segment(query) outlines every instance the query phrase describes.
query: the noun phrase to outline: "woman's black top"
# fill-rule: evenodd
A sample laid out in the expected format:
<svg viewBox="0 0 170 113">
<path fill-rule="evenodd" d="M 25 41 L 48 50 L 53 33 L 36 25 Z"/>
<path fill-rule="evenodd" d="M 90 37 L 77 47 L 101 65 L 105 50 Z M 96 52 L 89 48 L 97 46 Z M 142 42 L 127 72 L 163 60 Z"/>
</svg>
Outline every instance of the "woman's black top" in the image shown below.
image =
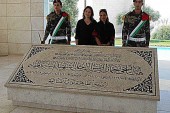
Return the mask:
<svg viewBox="0 0 170 113">
<path fill-rule="evenodd" d="M 100 39 L 101 44 L 107 44 L 108 42 L 112 42 L 114 44 L 115 33 L 115 29 L 113 24 L 109 22 L 106 22 L 105 24 L 101 21 L 100 20 L 97 24 L 96 29 L 96 31 L 98 35 L 99 41 Z"/>
<path fill-rule="evenodd" d="M 85 22 L 84 19 L 82 19 L 78 21 L 76 28 L 76 32 L 75 39 L 78 39 L 78 45 L 96 45 L 96 43 L 95 38 L 92 34 L 95 28 L 95 26 L 97 23 L 94 19 L 88 26 Z"/>
</svg>

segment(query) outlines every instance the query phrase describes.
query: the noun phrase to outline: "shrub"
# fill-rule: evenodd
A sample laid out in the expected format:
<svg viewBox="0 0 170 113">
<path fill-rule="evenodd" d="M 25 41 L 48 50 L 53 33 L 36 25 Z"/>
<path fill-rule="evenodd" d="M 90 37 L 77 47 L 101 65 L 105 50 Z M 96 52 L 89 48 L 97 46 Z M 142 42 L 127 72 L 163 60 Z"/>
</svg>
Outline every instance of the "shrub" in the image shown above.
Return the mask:
<svg viewBox="0 0 170 113">
<path fill-rule="evenodd" d="M 160 26 L 153 34 L 152 37 L 153 39 L 166 40 L 170 40 L 170 26 L 168 25 L 162 25 L 164 26 Z"/>
</svg>

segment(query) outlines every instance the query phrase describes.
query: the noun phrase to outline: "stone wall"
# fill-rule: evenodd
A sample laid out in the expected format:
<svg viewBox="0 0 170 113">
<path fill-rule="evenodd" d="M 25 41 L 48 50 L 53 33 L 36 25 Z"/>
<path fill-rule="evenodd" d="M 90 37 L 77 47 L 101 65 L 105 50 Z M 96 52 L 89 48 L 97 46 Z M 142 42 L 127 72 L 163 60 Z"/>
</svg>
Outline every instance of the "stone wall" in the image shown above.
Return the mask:
<svg viewBox="0 0 170 113">
<path fill-rule="evenodd" d="M 0 55 L 7 55 L 8 53 L 8 44 L 7 29 L 7 3 L 6 5 L 7 0 L 0 0 Z"/>
<path fill-rule="evenodd" d="M 32 44 L 39 44 L 40 42 L 40 37 L 43 37 L 44 33 L 44 2 L 48 1 L 46 0 L 45 1 L 39 0 L 0 0 L 0 23 L 1 21 L 0 28 L 0 54 L 24 54 L 28 51 Z"/>
</svg>

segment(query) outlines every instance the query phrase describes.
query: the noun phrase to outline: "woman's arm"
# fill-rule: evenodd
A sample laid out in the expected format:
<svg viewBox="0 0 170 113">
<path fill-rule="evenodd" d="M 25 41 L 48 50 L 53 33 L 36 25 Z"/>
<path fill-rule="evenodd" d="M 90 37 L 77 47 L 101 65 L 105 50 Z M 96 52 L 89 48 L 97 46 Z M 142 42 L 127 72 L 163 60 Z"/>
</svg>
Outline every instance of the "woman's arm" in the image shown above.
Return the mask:
<svg viewBox="0 0 170 113">
<path fill-rule="evenodd" d="M 76 45 L 78 45 L 78 40 L 80 37 L 80 20 L 77 22 L 75 35 Z"/>
</svg>

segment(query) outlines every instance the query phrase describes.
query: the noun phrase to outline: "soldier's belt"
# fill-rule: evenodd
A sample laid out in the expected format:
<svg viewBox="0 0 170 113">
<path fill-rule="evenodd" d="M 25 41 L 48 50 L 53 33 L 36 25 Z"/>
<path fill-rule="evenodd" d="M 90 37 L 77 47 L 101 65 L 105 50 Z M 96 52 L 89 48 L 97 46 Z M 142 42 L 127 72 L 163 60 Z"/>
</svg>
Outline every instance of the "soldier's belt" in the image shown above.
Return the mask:
<svg viewBox="0 0 170 113">
<path fill-rule="evenodd" d="M 54 40 L 60 40 L 67 39 L 66 36 L 60 36 L 52 37 L 51 35 L 51 39 Z"/>
<path fill-rule="evenodd" d="M 144 38 L 139 38 L 129 37 L 129 39 L 127 40 L 138 42 L 146 41 L 146 40 L 145 36 Z"/>
</svg>

